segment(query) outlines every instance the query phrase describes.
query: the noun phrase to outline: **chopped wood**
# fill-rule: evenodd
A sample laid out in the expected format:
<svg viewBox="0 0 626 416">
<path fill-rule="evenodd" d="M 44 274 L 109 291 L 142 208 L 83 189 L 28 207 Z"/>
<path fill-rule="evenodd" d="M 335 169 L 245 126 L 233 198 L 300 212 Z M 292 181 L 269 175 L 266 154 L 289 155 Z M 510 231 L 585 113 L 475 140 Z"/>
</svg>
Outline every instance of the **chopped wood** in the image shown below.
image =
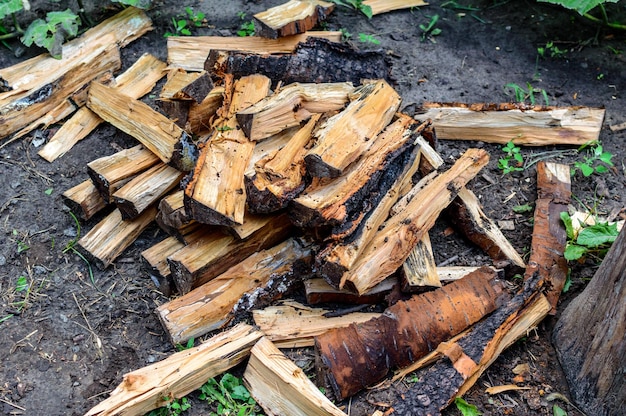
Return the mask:
<svg viewBox="0 0 626 416">
<path fill-rule="evenodd" d="M 182 100 L 193 100 L 197 103 L 202 102 L 214 87 L 212 80 L 205 71 L 197 72 L 187 72 L 183 69 L 179 68 L 172 68 L 169 73 L 167 80 L 161 91 L 159 96 L 161 99 Z"/>
<path fill-rule="evenodd" d="M 198 346 L 175 353 L 164 360 L 125 374 L 119 386 L 111 392 L 109 397 L 88 411 L 85 416 L 142 415 L 154 409 L 165 406 L 172 400 L 181 398 L 202 386 L 207 380 L 217 376 L 247 359 L 251 349 L 263 335 L 260 331 L 247 324 L 240 324 L 211 338 Z"/>
<path fill-rule="evenodd" d="M 364 322 L 381 315 L 378 313 L 354 312 L 332 317 L 324 316 L 332 310 L 321 308 L 313 308 L 294 301 L 285 301 L 278 305 L 270 306 L 252 311 L 254 322 L 271 341 L 280 348 L 291 348 L 310 347 L 314 346 L 314 337 L 334 328 L 345 327 L 353 323 Z"/>
<path fill-rule="evenodd" d="M 319 0 L 291 0 L 286 3 L 276 6 L 254 15 L 253 20 L 255 24 L 255 35 L 271 39 L 304 33 L 326 20 L 327 16 L 334 10 L 335 4 Z"/>
<path fill-rule="evenodd" d="M 190 108 L 193 101 L 189 100 L 179 100 L 163 99 L 159 99 L 156 103 L 161 112 L 174 122 L 177 126 L 183 129 L 185 128 L 188 121 Z"/>
<path fill-rule="evenodd" d="M 202 229 L 195 232 L 201 236 L 194 236 L 194 241 L 168 258 L 173 278 L 179 293 L 186 294 L 192 289 L 202 285 L 243 260 L 256 251 L 273 246 L 287 238 L 293 228 L 286 215 L 276 216 L 262 228 L 257 231 L 245 240 L 240 240 L 215 228 Z"/>
<path fill-rule="evenodd" d="M 397 10 L 428 5 L 429 4 L 422 0 L 364 0 L 362 3 L 363 6 L 367 6 L 371 7 L 372 15 L 382 14 L 387 12 Z"/>
<path fill-rule="evenodd" d="M 626 406 L 626 390 L 624 386 L 624 373 L 615 369 L 626 368 L 625 342 L 626 323 L 626 231 L 622 230 L 618 236 L 591 280 L 580 295 L 574 298 L 561 315 L 553 331 L 553 341 L 560 361 L 569 384 L 569 389 L 575 402 L 586 414 L 607 416 L 621 413 Z"/>
<path fill-rule="evenodd" d="M 296 82 L 306 83 L 317 82 L 351 82 L 356 85 L 360 84 L 363 79 L 381 79 L 392 80 L 390 72 L 391 65 L 385 54 L 380 51 L 358 51 L 346 44 L 335 43 L 322 38 L 310 38 L 298 45 L 292 54 L 285 55 L 247 54 L 224 51 L 224 47 L 210 50 L 203 69 L 220 78 L 225 74 L 230 74 L 237 78 L 252 74 L 263 74 L 272 79 L 274 86 L 281 82 L 286 85 Z"/>
<path fill-rule="evenodd" d="M 264 159 L 269 158 L 274 154 L 279 151 L 289 143 L 290 143 L 295 134 L 300 130 L 300 125 L 292 128 L 284 130 L 283 131 L 260 142 L 255 142 L 255 146 L 247 167 L 245 173 L 246 179 L 251 180 L 255 174 L 255 168 L 258 162 L 259 164 Z"/>
<path fill-rule="evenodd" d="M 362 254 L 350 270 L 342 276 L 341 286 L 347 284 L 349 289 L 364 293 L 395 271 L 406 259 L 415 245 L 434 224 L 439 214 L 456 196 L 457 191 L 477 174 L 480 169 L 488 162 L 488 154 L 480 149 L 468 149 L 449 170 L 439 175 L 409 202 L 406 211 L 394 216 L 387 221 L 364 250 Z"/>
<path fill-rule="evenodd" d="M 444 267 L 437 267 L 437 272 L 440 281 L 447 282 L 460 279 L 482 266 L 446 266 Z"/>
<path fill-rule="evenodd" d="M 263 215 L 259 215 L 248 212 L 244 213 L 244 219 L 242 224 L 233 226 L 228 228 L 227 230 L 240 239 L 245 239 L 264 227 L 273 220 L 273 216 Z"/>
<path fill-rule="evenodd" d="M 409 292 L 421 291 L 425 289 L 436 288 L 441 286 L 432 250 L 429 234 L 426 232 L 422 238 L 411 252 L 405 261 L 402 266 L 402 276 L 401 280 L 402 286 L 402 291 Z"/>
<path fill-rule="evenodd" d="M 305 261 L 311 256 L 311 245 L 302 245 L 294 239 L 290 239 L 271 248 L 256 252 L 211 280 L 188 293 L 162 305 L 157 308 L 157 313 L 173 344 L 184 342 L 191 338 L 195 338 L 222 327 L 234 318 L 233 309 L 244 295 L 269 284 L 271 279 L 278 279 L 288 275 L 290 279 L 295 279 L 294 273 L 297 263 Z"/>
<path fill-rule="evenodd" d="M 295 416 L 345 416 L 345 413 L 335 406 L 309 379 L 302 369 L 297 366 L 287 357 L 267 338 L 263 336 L 251 350 L 250 358 L 244 374 L 244 382 L 251 395 L 262 408 L 267 415 L 274 416 L 286 415 Z"/>
<path fill-rule="evenodd" d="M 431 119 L 440 139 L 475 140 L 504 144 L 512 141 L 517 145 L 540 146 L 562 144 L 581 145 L 591 141 L 598 140 L 606 109 L 579 106 L 571 107 L 556 107 L 528 106 L 524 104 L 476 104 L 442 103 L 425 103 L 421 114 L 415 115 L 418 120 Z"/>
<path fill-rule="evenodd" d="M 83 139 L 100 124 L 103 120 L 87 107 L 81 107 L 70 119 L 65 122 L 42 149 L 37 153 L 48 162 L 52 162 L 67 152 L 78 142 Z M 146 53 L 141 56 L 131 67 L 115 79 L 114 88 L 133 98 L 139 98 L 151 91 L 158 80 L 162 78 L 164 74 L 165 64 L 152 55 Z"/>
<path fill-rule="evenodd" d="M 202 71 L 208 55 L 211 50 L 227 50 L 247 53 L 266 54 L 292 53 L 298 44 L 305 41 L 310 37 L 321 37 L 333 42 L 340 42 L 342 35 L 340 31 L 314 31 L 276 39 L 269 39 L 255 36 L 251 37 L 194 36 L 175 36 L 167 38 L 168 63 L 174 67 L 179 67 L 189 71 Z"/>
<path fill-rule="evenodd" d="M 99 116 L 116 127 L 140 141 L 143 145 L 157 155 L 164 163 L 168 163 L 182 171 L 188 171 L 192 169 L 196 160 L 197 151 L 190 136 L 173 122 L 144 103 L 128 96 L 112 88 L 93 82 L 90 87 L 87 106 Z"/>
<path fill-rule="evenodd" d="M 245 109 L 237 112 L 237 121 L 248 138 L 255 141 L 269 137 L 287 128 L 296 126 L 310 118 L 313 113 L 323 113 L 342 109 L 348 103 L 350 94 L 354 91 L 354 86 L 348 82 L 341 83 L 293 83 L 282 88 L 272 95 Z"/>
<path fill-rule="evenodd" d="M 383 302 L 388 293 L 398 284 L 398 279 L 394 277 L 386 279 L 374 287 L 368 292 L 360 296 L 353 293 L 345 289 L 338 289 L 330 285 L 323 278 L 317 278 L 309 279 L 304 282 L 307 303 L 312 305 L 320 303 L 335 303 L 358 304 L 374 304 Z"/>
<path fill-rule="evenodd" d="M 97 189 L 91 180 L 86 180 L 67 190 L 62 194 L 65 205 L 69 207 L 72 212 L 84 220 L 88 220 L 107 206 L 107 202 L 102 197 Z"/>
<path fill-rule="evenodd" d="M 162 292 L 164 296 L 171 296 L 175 291 L 175 289 L 167 258 L 184 247 L 184 244 L 175 237 L 169 236 L 160 242 L 155 244 L 141 253 L 143 259 L 146 263 L 151 278 L 158 290 Z"/>
<path fill-rule="evenodd" d="M 457 334 L 495 310 L 507 297 L 504 284 L 496 279 L 496 274 L 491 268 L 483 267 L 475 272 L 442 288 L 414 296 L 406 301 L 400 301 L 388 308 L 382 316 L 360 324 L 353 324 L 345 328 L 331 330 L 315 338 L 316 350 L 321 357 L 322 365 L 318 371 L 331 386 L 337 397 L 343 399 L 384 378 L 390 370 L 404 367 L 435 349 L 438 344 Z"/>
<path fill-rule="evenodd" d="M 125 220 L 134 218 L 141 214 L 143 211 L 156 202 L 167 193 L 178 185 L 185 174 L 174 168 L 163 163 L 158 163 L 144 172 L 135 177 L 119 189 L 113 195 L 114 201 Z"/>
<path fill-rule="evenodd" d="M 314 135 L 315 144 L 307 153 L 305 157 L 308 172 L 314 177 L 336 177 L 342 174 L 345 169 L 362 155 L 372 145 L 371 140 L 377 136 L 390 122 L 398 109 L 402 99 L 384 79 L 360 86 L 351 96 L 351 101 L 345 110 L 327 120 Z M 373 113 L 377 117 L 372 117 Z"/>
<path fill-rule="evenodd" d="M 609 127 L 612 132 L 616 132 L 621 131 L 626 129 L 626 122 L 623 123 L 615 124 L 609 126 Z"/>
<path fill-rule="evenodd" d="M 129 246 L 130 246 L 141 233 L 154 219 L 156 215 L 156 207 L 149 207 L 139 216 L 130 221 L 123 220 L 120 210 L 116 209 L 110 214 L 96 225 L 78 241 L 78 248 L 89 259 L 95 261 L 99 268 L 103 269 L 107 267 Z"/>
<path fill-rule="evenodd" d="M 184 225 L 190 222 L 189 216 L 186 213 L 184 207 L 184 190 L 177 190 L 166 196 L 161 199 L 158 206 L 159 212 L 159 216 L 164 225 L 174 228 L 180 228 Z"/>
<path fill-rule="evenodd" d="M 237 80 L 229 92 L 229 106 L 223 121 L 219 122 L 213 135 L 202 147 L 195 169 L 185 189 L 185 206 L 190 216 L 197 221 L 207 224 L 226 225 L 242 224 L 246 200 L 244 176 L 255 145 L 244 135 L 236 120 L 235 114 L 267 96 L 270 86 L 270 80 L 262 75 L 253 75 Z"/>
<path fill-rule="evenodd" d="M 193 134 L 199 135 L 209 131 L 212 124 L 212 120 L 215 116 L 217 111 L 222 105 L 224 91 L 224 87 L 215 87 L 199 104 L 193 101 L 191 102 L 186 123 L 186 129 Z"/>
<path fill-rule="evenodd" d="M 131 148 L 122 150 L 111 155 L 102 157 L 92 161 L 87 164 L 87 171 L 94 184 L 106 202 L 113 202 L 113 194 L 134 177 L 150 168 L 159 162 L 159 158 L 152 152 L 142 145 L 138 145 Z"/>
<path fill-rule="evenodd" d="M 305 180 L 305 169 L 304 158 L 307 143 L 311 140 L 311 134 L 322 116 L 318 114 L 313 116 L 301 129 L 298 129 L 284 144 L 280 135 L 270 142 L 255 146 L 252 159 L 257 159 L 251 172 L 246 172 L 245 179 L 248 209 L 253 212 L 260 213 L 270 213 L 285 208 L 290 201 L 303 191 L 306 185 Z M 278 149 L 272 149 L 274 143 L 278 146 L 283 145 Z"/>
<path fill-rule="evenodd" d="M 567 165 L 541 161 L 537 165 L 537 180 L 538 198 L 535 205 L 533 232 L 533 242 L 530 256 L 526 270 L 525 278 L 529 278 L 535 272 L 540 274 L 547 289 L 546 296 L 552 307 L 550 314 L 555 315 L 558 300 L 567 279 L 568 271 L 567 262 L 563 255 L 567 240 L 565 227 L 560 217 L 561 212 L 566 212 L 571 201 L 570 169 Z"/>
</svg>

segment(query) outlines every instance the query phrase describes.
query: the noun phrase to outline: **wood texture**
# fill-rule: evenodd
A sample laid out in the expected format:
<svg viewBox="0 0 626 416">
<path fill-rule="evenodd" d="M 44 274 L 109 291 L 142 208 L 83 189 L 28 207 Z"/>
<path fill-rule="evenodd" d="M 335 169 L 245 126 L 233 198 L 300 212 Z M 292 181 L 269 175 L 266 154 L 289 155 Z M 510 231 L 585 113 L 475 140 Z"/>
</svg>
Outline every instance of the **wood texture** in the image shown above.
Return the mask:
<svg viewBox="0 0 626 416">
<path fill-rule="evenodd" d="M 142 259 L 145 261 L 147 270 L 152 280 L 155 284 L 158 290 L 162 292 L 164 296 L 170 296 L 174 294 L 175 288 L 168 263 L 167 258 L 184 247 L 184 244 L 175 237 L 170 236 L 157 243 L 145 250 L 141 252 Z"/>
<path fill-rule="evenodd" d="M 88 220 L 94 215 L 106 207 L 107 203 L 102 197 L 97 189 L 91 180 L 85 180 L 79 184 L 65 191 L 62 195 L 65 205 L 69 207 L 72 212 L 84 220 Z"/>
<path fill-rule="evenodd" d="M 336 4 L 319 0 L 291 0 L 286 3 L 276 6 L 254 15 L 255 31 L 255 35 L 271 39 L 304 33 L 326 20 L 327 17 L 333 10 Z"/>
<path fill-rule="evenodd" d="M 429 234 L 426 232 L 422 238 L 411 252 L 405 261 L 402 266 L 402 291 L 407 292 L 414 292 L 432 288 L 441 287 L 441 285 L 434 258 L 431 244 Z"/>
</svg>

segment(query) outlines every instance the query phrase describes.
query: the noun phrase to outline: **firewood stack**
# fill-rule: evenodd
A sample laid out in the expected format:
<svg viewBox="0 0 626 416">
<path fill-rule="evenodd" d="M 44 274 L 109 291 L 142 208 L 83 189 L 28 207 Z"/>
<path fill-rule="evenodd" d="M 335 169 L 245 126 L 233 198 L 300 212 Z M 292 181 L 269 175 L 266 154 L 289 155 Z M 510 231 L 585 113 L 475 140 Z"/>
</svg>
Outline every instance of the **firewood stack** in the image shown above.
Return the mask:
<svg viewBox="0 0 626 416">
<path fill-rule="evenodd" d="M 415 118 L 400 112 L 402 98 L 393 88 L 387 61 L 381 52 L 364 52 L 298 31 L 326 17 L 335 5 L 317 0 L 287 2 L 287 6 L 307 9 L 308 17 L 278 24 L 281 10 L 269 10 L 254 17 L 272 39 L 287 34 L 307 39 L 285 51 L 274 42 L 245 49 L 238 38 L 232 51 L 197 48 L 194 54 L 178 40 L 169 41 L 170 67 L 147 55 L 120 77 L 91 79 L 83 107 L 63 126 L 70 138 L 55 136 L 39 154 L 52 162 L 104 120 L 136 138 L 140 144 L 88 163 L 89 179 L 64 192 L 65 202 L 85 220 L 108 208 L 111 212 L 78 241 L 78 249 L 100 267 L 108 267 L 154 220 L 169 236 L 141 253 L 151 276 L 164 295 L 180 295 L 155 311 L 174 344 L 226 328 L 251 314 L 259 329 L 239 323 L 202 346 L 128 375 L 111 396 L 88 414 L 136 414 L 164 405 L 161 397 L 180 397 L 251 355 L 244 381 L 268 414 L 342 414 L 276 347 L 316 346 L 320 382 L 329 385 L 340 400 L 386 377 L 390 370 L 448 359 L 459 378 L 442 393 L 433 392 L 427 411 L 438 412 L 478 377 L 501 350 L 555 307 L 558 290 L 551 289 L 548 302 L 539 289 L 562 286 L 563 261 L 550 259 L 562 272 L 548 271 L 539 266 L 550 249 L 562 250 L 560 236 L 534 258 L 525 289 L 512 300 L 495 267 L 436 268 L 428 232 L 445 208 L 456 216 L 459 231 L 491 256 L 495 265 L 525 267 L 521 257 L 481 209 L 477 197 L 466 186 L 488 162 L 490 156 L 482 149 L 468 149 L 447 170 L 436 149 L 438 124 L 453 138 L 465 138 L 456 118 L 475 110 L 488 119 L 490 110 L 501 116 L 493 127 L 485 123 L 485 137 L 501 137 L 512 132 L 526 144 L 545 144 L 546 131 L 567 130 L 569 143 L 577 143 L 598 131 L 598 109 L 525 108 L 521 106 L 479 107 L 432 105 Z M 483 356 L 470 356 L 466 331 L 490 313 L 494 319 L 479 341 L 495 340 Z M 380 314 L 354 312 L 347 314 L 310 306 L 316 304 L 370 305 L 400 298 Z M 559 202 L 567 201 L 567 178 L 560 167 L 546 166 L 548 187 L 560 185 Z M 159 112 L 139 100 L 165 74 L 168 78 L 158 97 Z M 274 302 L 302 286 L 309 306 L 290 301 L 275 306 Z M 43 111 L 39 108 L 2 135 L 30 128 Z M 146 373 L 164 378 L 155 389 L 142 385 Z M 550 233 L 559 226 L 551 211 L 541 231 Z M 190 380 L 172 380 L 168 367 Z M 276 385 L 292 392 L 277 399 Z M 375 1 L 371 0 L 373 11 L 386 11 Z M 546 114 L 551 123 L 533 122 Z M 205 61 L 202 69 L 185 63 Z M 509 124 L 506 112 L 515 112 Z M 216 42 L 208 37 L 197 42 Z"/>
</svg>

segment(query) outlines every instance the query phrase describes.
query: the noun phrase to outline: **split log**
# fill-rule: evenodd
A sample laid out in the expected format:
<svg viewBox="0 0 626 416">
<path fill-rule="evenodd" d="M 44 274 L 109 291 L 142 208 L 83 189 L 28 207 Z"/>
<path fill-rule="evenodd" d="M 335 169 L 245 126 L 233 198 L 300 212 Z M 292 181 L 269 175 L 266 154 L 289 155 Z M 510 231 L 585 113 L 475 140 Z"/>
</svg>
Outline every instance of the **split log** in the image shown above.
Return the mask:
<svg viewBox="0 0 626 416">
<path fill-rule="evenodd" d="M 241 261 L 256 251 L 273 246 L 288 237 L 292 230 L 292 225 L 285 214 L 274 218 L 263 227 L 245 240 L 239 240 L 216 229 L 199 230 L 200 237 L 168 258 L 173 278 L 179 293 L 186 294 L 192 289 L 198 287 L 207 282 Z"/>
<path fill-rule="evenodd" d="M 78 248 L 88 259 L 92 260 L 102 269 L 107 267 L 129 246 L 130 246 L 141 233 L 154 219 L 156 215 L 156 207 L 150 207 L 144 211 L 141 215 L 132 220 L 128 221 L 123 220 L 119 209 L 115 210 L 95 226 L 78 241 Z"/>
<path fill-rule="evenodd" d="M 305 157 L 308 173 L 315 177 L 336 177 L 342 174 L 345 169 L 362 155 L 371 145 L 370 141 L 380 133 L 390 122 L 398 109 L 402 99 L 389 84 L 382 79 L 359 87 L 350 97 L 351 101 L 345 110 L 327 120 L 314 135 L 315 144 L 307 153 Z"/>
<path fill-rule="evenodd" d="M 397 10 L 428 5 L 429 4 L 422 0 L 364 0 L 362 3 L 363 6 L 367 6 L 371 7 L 372 15 L 382 14 L 387 12 Z"/>
<path fill-rule="evenodd" d="M 214 86 L 212 80 L 205 71 L 189 73 L 180 68 L 172 68 L 169 73 L 165 84 L 162 88 L 159 97 L 160 99 L 181 100 L 193 100 L 197 103 L 202 102 L 209 93 L 213 90 Z"/>
<path fill-rule="evenodd" d="M 159 212 L 158 217 L 160 217 L 163 225 L 177 229 L 187 224 L 191 221 L 184 208 L 184 190 L 177 190 L 166 196 L 160 200 L 158 207 Z"/>
<path fill-rule="evenodd" d="M 89 89 L 87 106 L 99 116 L 119 129 L 134 137 L 146 147 L 158 156 L 164 163 L 168 163 L 182 171 L 188 171 L 192 169 L 196 161 L 197 155 L 197 150 L 190 136 L 173 122 L 144 103 L 125 95 L 114 89 L 98 83 L 92 83 Z"/>
<path fill-rule="evenodd" d="M 263 336 L 252 349 L 249 361 L 244 374 L 244 383 L 252 396 L 263 409 L 266 414 L 272 416 L 288 415 L 293 416 L 345 416 L 345 413 L 338 408 L 310 381 L 304 371 L 283 354 L 271 341 Z"/>
<path fill-rule="evenodd" d="M 321 358 L 322 366 L 318 370 L 320 374 L 332 387 L 337 397 L 343 399 L 384 378 L 390 370 L 404 367 L 435 349 L 439 343 L 459 333 L 478 321 L 504 303 L 507 297 L 504 284 L 496 279 L 496 275 L 491 269 L 484 267 L 465 277 L 437 290 L 417 295 L 406 301 L 400 301 L 388 308 L 382 316 L 360 324 L 354 324 L 342 329 L 331 330 L 315 338 L 316 350 Z"/>
<path fill-rule="evenodd" d="M 167 258 L 184 247 L 184 243 L 180 242 L 176 237 L 171 236 L 145 250 L 141 254 L 142 258 L 146 263 L 149 275 L 159 291 L 164 295 L 170 297 L 175 291 L 175 289 Z"/>
<path fill-rule="evenodd" d="M 274 247 L 254 253 L 215 278 L 184 295 L 162 305 L 157 308 L 157 313 L 163 326 L 174 344 L 184 342 L 191 338 L 195 338 L 223 327 L 234 318 L 233 309 L 246 293 L 250 293 L 256 289 L 268 285 L 272 279 L 279 279 L 283 276 L 289 275 L 290 280 L 295 278 L 294 273 L 299 262 L 306 262 L 311 255 L 311 246 L 303 245 L 292 238 Z"/>
<path fill-rule="evenodd" d="M 574 402 L 587 414 L 603 416 L 616 415 L 626 408 L 626 385 L 623 372 L 617 369 L 626 369 L 626 232 L 622 230 L 591 280 L 583 292 L 574 299 L 563 312 L 553 331 L 553 340 L 559 360 L 564 370 Z"/>
<path fill-rule="evenodd" d="M 142 145 L 138 145 L 131 148 L 122 150 L 111 155 L 102 157 L 92 161 L 87 164 L 87 170 L 90 177 L 103 199 L 108 202 L 113 202 L 113 194 L 131 179 L 155 165 L 159 162 L 159 158 L 152 152 Z"/>
<path fill-rule="evenodd" d="M 353 323 L 365 322 L 380 315 L 380 313 L 353 312 L 329 317 L 325 316 L 333 311 L 321 308 L 313 308 L 294 301 L 285 301 L 280 305 L 270 306 L 252 311 L 254 322 L 271 341 L 279 348 L 297 348 L 314 346 L 314 337 L 334 328 L 345 327 Z"/>
<path fill-rule="evenodd" d="M 353 289 L 360 293 L 365 292 L 391 274 L 404 262 L 415 245 L 433 225 L 440 213 L 456 196 L 457 191 L 477 174 L 480 169 L 488 162 L 488 155 L 485 151 L 478 149 L 468 149 L 449 170 L 439 175 L 417 195 L 412 199 L 404 212 L 394 216 L 387 221 L 364 250 L 362 254 L 350 270 L 341 277 L 341 286 L 347 284 L 349 289 Z"/>
<path fill-rule="evenodd" d="M 81 107 L 53 136 L 49 141 L 37 154 L 49 162 L 52 162 L 67 152 L 79 141 L 83 139 L 100 124 L 103 120 L 87 107 Z M 162 78 L 166 64 L 150 54 L 143 54 L 131 67 L 115 79 L 114 88 L 133 98 L 139 98 L 151 91 L 158 80 Z"/>
<path fill-rule="evenodd" d="M 440 281 L 444 282 L 448 282 L 460 279 L 466 275 L 478 269 L 481 266 L 448 266 L 444 267 L 437 267 L 437 272 Z M 493 271 L 497 271 L 495 267 Z"/>
<path fill-rule="evenodd" d="M 359 296 L 345 289 L 337 289 L 330 285 L 323 278 L 317 278 L 309 279 L 304 282 L 306 299 L 308 304 L 329 303 L 364 304 L 377 304 L 383 302 L 385 298 L 393 289 L 398 283 L 398 279 L 392 276 L 378 284 L 365 294 Z"/>
<path fill-rule="evenodd" d="M 199 104 L 192 101 L 188 111 L 188 115 L 185 127 L 190 133 L 198 135 L 204 134 L 210 130 L 212 125 L 212 121 L 216 114 L 217 110 L 221 107 L 223 99 L 224 89 L 223 87 L 215 87 Z"/>
<path fill-rule="evenodd" d="M 102 197 L 91 180 L 86 180 L 67 190 L 62 194 L 65 205 L 69 207 L 72 212 L 84 220 L 88 220 L 94 215 L 106 207 L 107 203 Z"/>
<path fill-rule="evenodd" d="M 111 392 L 110 396 L 87 412 L 85 416 L 142 415 L 154 409 L 165 406 L 172 400 L 180 398 L 199 388 L 209 379 L 213 378 L 244 361 L 257 341 L 264 335 L 250 325 L 241 324 L 213 337 L 198 346 L 175 353 L 164 360 L 125 374 L 120 385 Z"/>
<path fill-rule="evenodd" d="M 281 81 L 285 86 L 295 82 L 308 83 L 315 82 L 319 83 L 330 82 L 351 82 L 356 85 L 360 84 L 363 79 L 384 79 L 392 81 L 390 70 L 391 65 L 386 56 L 380 51 L 358 51 L 345 44 L 335 43 L 322 38 L 309 37 L 305 42 L 298 44 L 293 54 L 285 55 L 268 55 L 259 54 L 255 55 L 223 51 L 224 47 L 210 50 L 203 68 L 219 78 L 226 74 L 230 74 L 237 78 L 253 74 L 262 74 L 268 76 L 276 86 Z"/>
<path fill-rule="evenodd" d="M 193 221 L 183 224 L 177 228 L 169 226 L 163 221 L 163 216 L 157 213 L 155 220 L 161 229 L 171 236 L 175 237 L 180 241 L 187 245 L 190 244 L 196 240 L 202 238 L 208 226 Z"/>
<path fill-rule="evenodd" d="M 310 118 L 313 113 L 323 113 L 340 110 L 348 103 L 350 95 L 355 90 L 351 83 L 345 82 L 343 83 L 327 83 L 309 84 L 295 83 L 288 85 L 253 105 L 237 113 L 237 121 L 248 138 L 255 141 L 269 137 L 287 128 L 293 127 Z"/>
<path fill-rule="evenodd" d="M 253 20 L 255 24 L 255 35 L 271 39 L 304 33 L 326 20 L 329 14 L 334 10 L 335 4 L 319 0 L 291 0 L 286 3 L 276 6 L 254 15 Z"/>
<path fill-rule="evenodd" d="M 476 104 L 442 103 L 425 103 L 421 114 L 415 115 L 418 120 L 432 119 L 439 138 L 444 139 L 475 140 L 503 144 L 513 141 L 516 145 L 539 146 L 562 144 L 580 145 L 593 141 L 598 140 L 605 112 L 604 108 L 580 107 L 554 107 L 528 106 L 524 104 Z"/>
<path fill-rule="evenodd" d="M 402 267 L 401 287 L 403 292 L 414 292 L 432 288 L 441 287 L 441 285 L 434 258 L 431 244 L 429 234 L 426 232 L 422 238 L 411 252 L 403 264 Z"/>
<path fill-rule="evenodd" d="M 305 168 L 304 157 L 307 143 L 311 140 L 311 134 L 319 122 L 321 115 L 314 116 L 285 143 L 281 148 L 274 151 L 266 150 L 267 154 L 255 163 L 253 173 L 246 173 L 245 181 L 246 187 L 248 209 L 253 212 L 260 213 L 270 213 L 285 208 L 290 201 L 303 191 L 306 185 L 305 180 Z M 257 145 L 254 153 L 260 153 L 267 145 L 262 147 Z M 281 144 L 277 139 L 275 144 Z"/>
<path fill-rule="evenodd" d="M 113 195 L 114 202 L 120 211 L 124 220 L 133 219 L 179 184 L 185 174 L 174 168 L 163 163 L 159 163 L 135 177 L 115 192 Z"/>
<path fill-rule="evenodd" d="M 254 148 L 254 143 L 244 135 L 236 120 L 236 113 L 259 101 L 269 93 L 270 80 L 262 75 L 253 75 L 236 80 L 230 92 L 227 88 L 228 100 L 228 109 L 222 121 L 218 122 L 215 132 L 203 147 L 192 175 L 185 189 L 185 207 L 190 216 L 197 221 L 202 223 L 228 226 L 242 223 L 245 209 L 246 196 L 245 192 L 244 175 Z"/>
<path fill-rule="evenodd" d="M 264 159 L 269 158 L 290 143 L 295 134 L 300 130 L 300 126 L 295 127 L 284 130 L 277 134 L 259 142 L 255 142 L 255 146 L 247 167 L 245 173 L 246 179 L 251 180 L 255 174 L 255 166 Z"/>
<path fill-rule="evenodd" d="M 172 66 L 182 68 L 188 71 L 199 71 L 203 70 L 206 59 L 211 50 L 225 50 L 259 54 L 293 53 L 298 44 L 305 41 L 310 37 L 321 37 L 333 42 L 340 42 L 342 35 L 340 31 L 314 31 L 276 39 L 270 39 L 255 37 L 188 36 L 175 36 L 167 38 L 168 63 Z"/>
</svg>

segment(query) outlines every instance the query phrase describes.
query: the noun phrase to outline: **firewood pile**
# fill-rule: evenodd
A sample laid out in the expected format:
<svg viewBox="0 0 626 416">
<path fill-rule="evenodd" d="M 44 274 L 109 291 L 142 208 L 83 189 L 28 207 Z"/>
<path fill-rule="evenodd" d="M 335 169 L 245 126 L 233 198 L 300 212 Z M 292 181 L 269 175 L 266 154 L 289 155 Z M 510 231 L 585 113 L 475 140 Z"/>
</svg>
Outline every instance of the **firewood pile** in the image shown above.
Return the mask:
<svg viewBox="0 0 626 416">
<path fill-rule="evenodd" d="M 401 97 L 394 89 L 386 59 L 380 52 L 359 52 L 338 42 L 338 33 L 293 31 L 293 26 L 307 31 L 333 7 L 329 2 L 288 2 L 315 6 L 303 25 L 276 25 L 274 11 L 258 16 L 268 40 L 220 38 L 169 38 L 169 66 L 147 54 L 116 78 L 110 74 L 119 68 L 119 48 L 151 28 L 144 13 L 130 8 L 65 46 L 63 54 L 73 64 L 44 70 L 57 61 L 43 56 L 0 72 L 6 92 L 0 93 L 0 137 L 21 137 L 36 128 L 58 122 L 73 113 L 39 153 L 45 160 L 54 161 L 105 121 L 136 138 L 139 144 L 88 163 L 89 178 L 64 193 L 66 204 L 93 227 L 77 243 L 83 255 L 105 269 L 154 221 L 170 236 L 141 253 L 154 283 L 167 296 L 178 295 L 155 310 L 173 344 L 216 332 L 203 344 L 126 375 L 117 389 L 88 415 L 140 414 L 164 405 L 163 397 L 181 397 L 226 370 L 248 359 L 244 379 L 253 396 L 268 414 L 344 414 L 278 348 L 315 347 L 320 383 L 330 386 L 335 398 L 343 399 L 396 373 L 396 378 L 417 370 L 419 382 L 389 407 L 399 414 L 436 414 L 470 387 L 501 351 L 552 312 L 565 281 L 564 232 L 559 225 L 559 212 L 566 210 L 570 195 L 568 166 L 542 162 L 538 169 L 538 195 L 531 255 L 527 265 L 480 206 L 477 196 L 466 186 L 490 160 L 486 150 L 469 148 L 447 170 L 436 148 L 438 139 L 463 139 L 532 145 L 585 143 L 598 137 L 603 115 L 602 109 L 534 107 L 512 104 L 426 104 L 416 117 L 401 113 Z M 492 257 L 494 264 L 481 267 L 436 267 L 428 233 L 444 209 L 453 218 L 458 230 Z M 503 268 L 526 267 L 524 289 L 511 294 L 503 279 Z M 139 100 L 164 76 L 168 77 L 158 96 L 159 112 Z M 383 314 L 359 312 L 362 305 L 389 303 Z M 307 305 L 287 299 L 293 291 L 303 289 Z M 17 76 L 26 67 L 35 75 L 27 84 Z M 88 221 L 104 209 L 111 212 L 95 225 Z M 348 305 L 349 312 L 327 309 L 336 304 Z M 95 42 L 99 45 L 86 52 L 78 46 Z"/>
</svg>

